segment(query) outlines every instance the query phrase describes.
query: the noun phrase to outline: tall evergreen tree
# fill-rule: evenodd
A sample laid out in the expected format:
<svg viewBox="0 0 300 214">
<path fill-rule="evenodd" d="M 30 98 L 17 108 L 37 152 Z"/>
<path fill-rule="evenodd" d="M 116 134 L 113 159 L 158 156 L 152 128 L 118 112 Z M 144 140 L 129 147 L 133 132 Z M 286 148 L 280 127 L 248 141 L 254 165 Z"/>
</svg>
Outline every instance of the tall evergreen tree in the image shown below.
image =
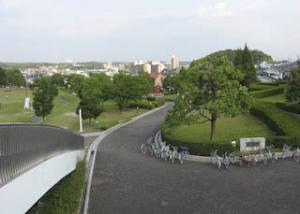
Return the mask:
<svg viewBox="0 0 300 214">
<path fill-rule="evenodd" d="M 254 64 L 253 60 L 252 55 L 247 45 L 247 43 L 242 51 L 239 49 L 236 53 L 235 59 L 234 60 L 234 64 L 238 70 L 239 69 L 244 74 L 244 78 L 241 82 L 241 84 L 247 87 L 249 87 L 251 83 L 255 82 L 257 80 L 255 67 Z"/>
</svg>

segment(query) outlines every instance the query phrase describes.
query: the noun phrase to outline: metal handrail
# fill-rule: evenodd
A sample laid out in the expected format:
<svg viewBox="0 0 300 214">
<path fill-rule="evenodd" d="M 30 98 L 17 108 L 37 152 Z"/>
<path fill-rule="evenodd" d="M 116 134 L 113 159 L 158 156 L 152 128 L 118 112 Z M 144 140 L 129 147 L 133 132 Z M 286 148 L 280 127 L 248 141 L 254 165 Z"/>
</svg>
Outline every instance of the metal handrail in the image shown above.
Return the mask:
<svg viewBox="0 0 300 214">
<path fill-rule="evenodd" d="M 6 184 L 20 175 L 46 160 L 52 157 L 65 152 L 83 149 L 83 137 L 79 135 L 58 127 L 45 125 L 27 124 L 0 124 L 0 187 Z"/>
</svg>

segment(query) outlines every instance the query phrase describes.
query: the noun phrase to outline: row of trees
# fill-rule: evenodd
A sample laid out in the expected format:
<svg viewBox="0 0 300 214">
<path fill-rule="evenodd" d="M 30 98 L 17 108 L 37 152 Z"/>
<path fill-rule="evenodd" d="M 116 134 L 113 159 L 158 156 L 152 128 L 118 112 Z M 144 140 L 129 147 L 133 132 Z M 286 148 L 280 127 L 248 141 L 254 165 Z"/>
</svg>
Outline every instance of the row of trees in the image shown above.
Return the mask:
<svg viewBox="0 0 300 214">
<path fill-rule="evenodd" d="M 141 99 L 142 97 L 147 95 L 153 86 L 153 82 L 150 77 L 146 74 L 142 74 L 135 76 L 120 73 L 111 78 L 104 74 L 94 74 L 89 78 L 85 80 L 79 93 L 80 102 L 77 110 L 82 109 L 84 119 L 89 119 L 90 122 L 92 118 L 96 119 L 104 110 L 104 102 L 110 99 L 114 100 L 117 104 L 120 111 L 128 108 L 130 101 Z"/>
<path fill-rule="evenodd" d="M 80 101 L 76 111 L 82 108 L 82 115 L 83 119 L 89 119 L 89 121 L 98 117 L 104 110 L 104 102 L 110 99 L 115 100 L 120 111 L 122 111 L 129 107 L 129 102 L 133 100 L 137 100 L 148 94 L 153 85 L 152 79 L 146 74 L 142 74 L 135 76 L 119 73 L 112 78 L 104 74 L 93 74 L 90 78 L 86 78 L 83 76 L 75 74 L 64 76 L 60 74 L 56 74 L 50 77 L 45 77 L 34 82 L 32 86 L 34 98 L 33 101 L 33 107 L 37 116 L 44 117 L 51 113 L 53 106 L 53 101 L 58 92 L 59 87 L 69 91 L 78 95 Z"/>
<path fill-rule="evenodd" d="M 4 69 L 0 67 L 0 86 L 16 86 L 20 87 L 21 86 L 25 86 L 26 82 L 24 77 L 20 71 L 16 69 Z"/>
</svg>

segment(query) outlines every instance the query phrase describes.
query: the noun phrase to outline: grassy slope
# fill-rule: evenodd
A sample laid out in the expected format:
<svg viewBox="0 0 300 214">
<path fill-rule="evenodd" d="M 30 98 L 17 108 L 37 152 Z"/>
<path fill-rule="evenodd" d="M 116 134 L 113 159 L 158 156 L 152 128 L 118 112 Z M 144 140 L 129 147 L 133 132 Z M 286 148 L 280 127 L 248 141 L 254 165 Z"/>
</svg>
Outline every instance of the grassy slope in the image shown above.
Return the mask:
<svg viewBox="0 0 300 214">
<path fill-rule="evenodd" d="M 238 139 L 241 137 L 254 137 L 269 136 L 273 134 L 264 126 L 264 124 L 257 119 L 249 115 L 242 115 L 234 118 L 220 118 L 217 122 L 217 137 L 216 137 L 218 141 L 229 141 L 233 139 Z M 207 121 L 203 121 L 196 124 L 190 125 L 182 125 L 178 126 L 173 129 L 171 134 L 171 138 L 183 141 L 196 143 L 199 142 L 205 142 L 209 141 L 210 131 L 210 123 Z"/>
<path fill-rule="evenodd" d="M 67 92 L 59 90 L 59 95 L 55 98 L 54 103 L 54 107 L 51 114 L 45 118 L 44 124 L 54 125 L 69 129 L 73 131 L 79 131 L 79 121 L 78 117 L 75 113 L 75 111 L 79 101 L 78 97 Z M 32 117 L 34 116 L 33 112 L 23 110 L 24 104 L 25 91 L 18 91 L 6 92 L 0 91 L 0 101 L 1 105 L 0 114 L 0 122 L 14 122 L 29 123 L 33 122 Z M 83 121 L 84 131 L 87 132 L 99 131 L 105 129 L 107 129 L 121 122 L 128 121 L 133 117 L 146 111 L 143 108 L 138 111 L 134 109 L 130 109 L 126 111 L 120 112 L 119 111 L 115 102 L 111 101 L 107 101 L 104 106 L 106 111 L 95 120 L 100 122 L 97 125 L 95 121 L 93 121 L 90 127 L 87 120 Z"/>
</svg>

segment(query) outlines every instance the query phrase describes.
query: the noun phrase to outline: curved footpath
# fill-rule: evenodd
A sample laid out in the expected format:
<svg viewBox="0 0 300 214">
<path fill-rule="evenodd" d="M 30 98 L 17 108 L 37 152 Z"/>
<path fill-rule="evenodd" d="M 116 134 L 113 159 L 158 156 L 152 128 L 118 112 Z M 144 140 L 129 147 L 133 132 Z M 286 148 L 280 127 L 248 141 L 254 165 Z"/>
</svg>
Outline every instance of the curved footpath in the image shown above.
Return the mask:
<svg viewBox="0 0 300 214">
<path fill-rule="evenodd" d="M 260 165 L 253 168 L 246 168 L 232 167 L 227 171 L 219 171 L 210 164 L 191 162 L 186 162 L 182 165 L 172 163 L 144 155 L 140 151 L 140 145 L 157 131 L 164 120 L 169 106 L 165 108 L 125 126 L 113 132 L 102 141 L 98 148 L 91 186 L 88 213 L 118 214 L 123 213 L 127 214 L 180 213 L 231 213 L 252 213 L 277 214 L 294 213 L 300 213 L 300 166 L 291 161 L 282 161 L 266 166 Z"/>
</svg>

